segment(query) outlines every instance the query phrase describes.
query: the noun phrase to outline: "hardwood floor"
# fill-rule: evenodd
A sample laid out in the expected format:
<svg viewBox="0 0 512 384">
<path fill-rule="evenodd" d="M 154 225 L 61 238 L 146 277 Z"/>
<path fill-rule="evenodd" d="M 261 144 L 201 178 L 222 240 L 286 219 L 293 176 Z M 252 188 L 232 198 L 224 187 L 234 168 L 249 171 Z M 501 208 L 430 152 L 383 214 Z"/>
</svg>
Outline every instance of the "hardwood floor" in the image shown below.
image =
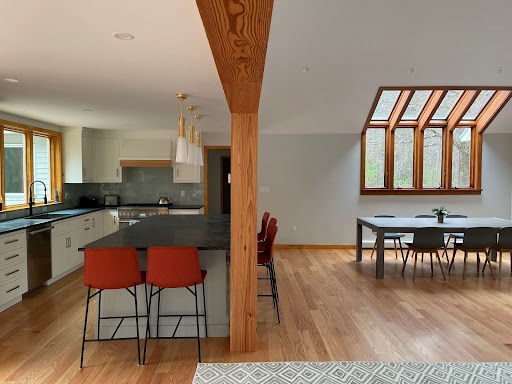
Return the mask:
<svg viewBox="0 0 512 384">
<path fill-rule="evenodd" d="M 275 256 L 281 308 L 281 324 L 277 324 L 271 297 L 258 297 L 258 351 L 250 353 L 230 353 L 228 338 L 202 339 L 203 362 L 367 360 L 394 361 L 512 361 L 512 282 L 508 257 L 504 257 L 502 280 L 492 280 L 487 269 L 485 276 L 476 277 L 476 262 L 473 256 L 468 257 L 467 280 L 462 280 L 462 256 L 455 260 L 454 271 L 443 281 L 437 267 L 431 279 L 428 258 L 417 266 L 416 281 L 412 282 L 412 265 L 407 265 L 405 277 L 401 276 L 402 264 L 390 250 L 386 255 L 384 280 L 375 279 L 375 261 L 369 258 L 370 250 L 365 250 L 362 263 L 356 263 L 353 250 L 276 249 Z M 79 362 L 86 290 L 79 270 L 8 309 L 0 314 L 0 383 L 190 383 L 193 377 L 197 360 L 195 340 L 152 340 L 148 345 L 149 355 L 145 366 L 137 366 L 135 341 L 131 340 L 87 344 L 83 369 L 79 370 Z M 267 282 L 259 281 L 260 289 L 267 288 Z"/>
</svg>

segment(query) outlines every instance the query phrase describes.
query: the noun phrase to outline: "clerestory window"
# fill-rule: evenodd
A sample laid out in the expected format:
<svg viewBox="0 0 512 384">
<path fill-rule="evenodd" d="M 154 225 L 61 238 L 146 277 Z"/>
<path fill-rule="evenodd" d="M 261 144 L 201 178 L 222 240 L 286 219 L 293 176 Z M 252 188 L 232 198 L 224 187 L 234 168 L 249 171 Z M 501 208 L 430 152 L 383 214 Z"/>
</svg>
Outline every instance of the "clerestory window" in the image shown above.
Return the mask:
<svg viewBox="0 0 512 384">
<path fill-rule="evenodd" d="M 512 98 L 512 88 L 470 88 L 464 87 L 412 88 L 381 88 L 378 92 L 362 134 L 361 194 L 479 194 L 481 190 L 481 160 L 482 136 L 485 130 L 503 107 Z"/>
</svg>

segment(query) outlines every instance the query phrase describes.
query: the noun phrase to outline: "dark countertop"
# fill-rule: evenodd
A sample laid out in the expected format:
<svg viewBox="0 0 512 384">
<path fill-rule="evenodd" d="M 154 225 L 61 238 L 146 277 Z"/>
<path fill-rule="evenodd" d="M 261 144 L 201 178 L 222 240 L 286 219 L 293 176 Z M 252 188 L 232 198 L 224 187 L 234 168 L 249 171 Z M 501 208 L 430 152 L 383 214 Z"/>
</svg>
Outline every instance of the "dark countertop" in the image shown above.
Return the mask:
<svg viewBox="0 0 512 384">
<path fill-rule="evenodd" d="M 154 216 L 83 246 L 80 250 L 88 248 L 131 247 L 135 247 L 140 251 L 144 251 L 150 246 L 195 246 L 200 250 L 230 250 L 230 215 L 170 215 Z"/>
<path fill-rule="evenodd" d="M 170 209 L 200 209 L 205 206 L 203 205 L 176 205 L 172 204 L 167 207 Z"/>
<path fill-rule="evenodd" d="M 47 212 L 45 213 L 58 213 L 63 215 L 54 218 L 48 219 L 33 219 L 21 218 L 8 220 L 0 222 L 0 235 L 7 233 L 16 231 L 21 229 L 25 229 L 30 227 L 36 225 L 49 222 L 53 222 L 70 218 L 76 216 L 82 215 L 100 210 L 103 210 L 103 207 L 98 207 L 96 208 L 77 208 L 61 210 L 57 211 Z"/>
</svg>

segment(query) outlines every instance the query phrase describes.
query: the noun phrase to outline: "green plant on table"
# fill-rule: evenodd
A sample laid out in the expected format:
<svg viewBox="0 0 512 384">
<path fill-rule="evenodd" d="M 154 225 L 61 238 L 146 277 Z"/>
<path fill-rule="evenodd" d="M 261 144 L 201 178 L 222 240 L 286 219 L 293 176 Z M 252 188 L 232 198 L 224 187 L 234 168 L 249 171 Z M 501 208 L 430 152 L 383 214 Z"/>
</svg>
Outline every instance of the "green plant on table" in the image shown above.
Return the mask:
<svg viewBox="0 0 512 384">
<path fill-rule="evenodd" d="M 433 208 L 432 211 L 436 216 L 445 216 L 449 214 L 449 210 L 444 207 L 445 206 L 441 206 L 437 208 Z"/>
</svg>

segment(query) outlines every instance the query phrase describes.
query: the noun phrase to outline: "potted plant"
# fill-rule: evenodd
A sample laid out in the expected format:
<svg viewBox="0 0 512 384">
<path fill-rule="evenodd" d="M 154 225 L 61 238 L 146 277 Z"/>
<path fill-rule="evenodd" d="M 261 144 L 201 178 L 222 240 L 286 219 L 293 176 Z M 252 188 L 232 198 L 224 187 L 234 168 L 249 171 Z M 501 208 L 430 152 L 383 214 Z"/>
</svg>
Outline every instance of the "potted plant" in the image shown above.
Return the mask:
<svg viewBox="0 0 512 384">
<path fill-rule="evenodd" d="M 449 210 L 447 209 L 443 206 L 440 207 L 431 209 L 433 210 L 432 211 L 437 217 L 439 223 L 443 223 L 444 221 L 444 217 L 449 214 Z"/>
</svg>

